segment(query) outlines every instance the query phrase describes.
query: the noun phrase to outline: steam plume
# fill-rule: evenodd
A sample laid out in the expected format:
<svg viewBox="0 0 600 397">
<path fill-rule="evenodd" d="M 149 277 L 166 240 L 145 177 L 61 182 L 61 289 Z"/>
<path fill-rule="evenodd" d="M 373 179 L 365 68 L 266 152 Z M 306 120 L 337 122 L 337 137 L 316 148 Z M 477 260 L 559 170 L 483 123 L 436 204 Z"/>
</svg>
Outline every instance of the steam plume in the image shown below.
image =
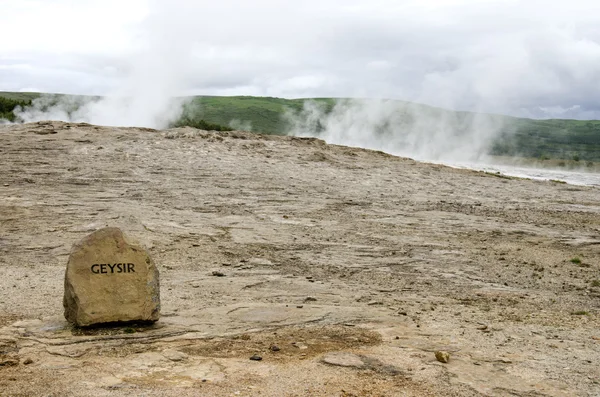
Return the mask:
<svg viewBox="0 0 600 397">
<path fill-rule="evenodd" d="M 325 104 L 307 100 L 302 111 L 297 113 L 288 113 L 287 117 L 291 126 L 290 133 L 294 135 L 320 137 L 329 143 L 368 148 L 422 160 L 451 162 L 483 160 L 503 125 L 503 117 L 484 114 L 448 111 L 418 104 L 389 100 L 338 100 L 329 113 Z"/>
<path fill-rule="evenodd" d="M 180 13 L 185 14 L 185 10 L 178 12 L 162 1 L 152 1 L 149 14 L 140 27 L 140 38 L 137 45 L 140 49 L 127 59 L 125 77 L 120 87 L 104 97 L 100 98 L 44 95 L 34 101 L 31 107 L 17 110 L 15 114 L 22 122 L 29 122 L 49 119 L 78 122 L 88 122 L 94 124 L 120 126 L 138 126 L 156 128 L 163 128 L 181 115 L 184 100 L 178 97 L 187 88 L 190 72 L 191 42 L 180 38 L 186 34 L 189 27 L 181 23 L 184 19 Z"/>
</svg>

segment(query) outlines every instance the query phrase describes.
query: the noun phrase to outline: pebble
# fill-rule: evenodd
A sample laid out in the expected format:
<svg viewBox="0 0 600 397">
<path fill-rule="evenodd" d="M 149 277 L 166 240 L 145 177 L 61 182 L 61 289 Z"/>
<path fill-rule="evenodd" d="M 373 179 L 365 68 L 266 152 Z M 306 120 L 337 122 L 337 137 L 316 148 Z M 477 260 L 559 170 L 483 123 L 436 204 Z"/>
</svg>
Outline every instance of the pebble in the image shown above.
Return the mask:
<svg viewBox="0 0 600 397">
<path fill-rule="evenodd" d="M 444 351 L 437 351 L 436 350 L 435 355 L 436 360 L 442 363 L 448 363 L 450 359 L 450 355 L 448 352 Z"/>
<path fill-rule="evenodd" d="M 270 345 L 270 350 L 274 352 L 280 351 L 282 349 L 276 345 L 272 345 L 271 347 Z"/>
<path fill-rule="evenodd" d="M 255 361 L 261 361 L 262 359 L 263 358 L 259 355 L 256 354 L 252 356 L 251 355 L 250 360 Z"/>
<path fill-rule="evenodd" d="M 305 302 L 312 302 L 317 301 L 317 299 L 313 297 L 309 296 L 310 297 L 306 297 L 304 301 Z"/>
<path fill-rule="evenodd" d="M 212 274 L 212 276 L 220 277 L 224 277 L 225 275 L 225 274 L 219 271 L 213 271 Z"/>
<path fill-rule="evenodd" d="M 34 361 L 30 358 L 28 358 L 24 360 L 23 364 L 26 365 L 32 364 Z"/>
</svg>

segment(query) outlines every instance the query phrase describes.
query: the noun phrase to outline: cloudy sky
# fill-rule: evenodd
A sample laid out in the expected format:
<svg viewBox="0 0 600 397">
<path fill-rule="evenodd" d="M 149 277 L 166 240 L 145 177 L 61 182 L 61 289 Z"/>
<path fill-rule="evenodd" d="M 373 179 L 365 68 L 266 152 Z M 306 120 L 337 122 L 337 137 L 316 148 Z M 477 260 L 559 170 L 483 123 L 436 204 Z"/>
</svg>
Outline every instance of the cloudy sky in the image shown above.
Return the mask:
<svg viewBox="0 0 600 397">
<path fill-rule="evenodd" d="M 36 91 L 104 95 L 130 93 L 143 87 L 164 95 L 195 94 L 276 96 L 289 98 L 322 96 L 396 98 L 456 109 L 484 111 L 535 117 L 600 118 L 600 5 L 594 0 L 551 1 L 522 0 L 268 0 L 0 0 L 0 91 Z"/>
</svg>

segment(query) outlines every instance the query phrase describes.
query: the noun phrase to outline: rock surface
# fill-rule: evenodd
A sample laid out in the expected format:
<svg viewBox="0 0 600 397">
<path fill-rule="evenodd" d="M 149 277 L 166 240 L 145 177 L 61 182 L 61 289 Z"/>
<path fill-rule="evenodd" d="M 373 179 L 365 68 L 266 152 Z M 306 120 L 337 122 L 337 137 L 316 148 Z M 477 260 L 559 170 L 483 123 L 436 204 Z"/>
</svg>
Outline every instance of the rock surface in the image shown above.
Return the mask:
<svg viewBox="0 0 600 397">
<path fill-rule="evenodd" d="M 69 258 L 65 275 L 65 289 L 63 301 L 65 318 L 78 326 L 87 326 L 104 323 L 138 321 L 155 321 L 159 319 L 160 313 L 159 272 L 149 255 L 143 248 L 129 241 L 119 228 L 103 228 L 89 235 L 74 245 Z"/>
<path fill-rule="evenodd" d="M 205 132 L 187 128 L 165 131 L 54 123 L 0 126 L 0 186 L 0 222 L 0 360 L 20 364 L 0 366 L 0 395 L 19 396 L 152 397 L 241 396 L 508 396 L 600 396 L 600 289 L 595 285 L 600 273 L 598 234 L 600 230 L 600 188 L 515 179 L 412 161 L 362 149 L 328 145 L 318 140 L 235 132 Z M 72 329 L 64 319 L 62 304 L 64 274 L 72 243 L 109 223 L 141 240 L 161 270 L 161 320 L 149 326 Z M 336 351 L 358 355 L 366 366 L 359 368 L 323 364 L 320 358 Z M 433 356 L 438 349 L 452 353 L 450 364 L 440 365 Z M 176 362 L 162 354 L 169 348 L 189 357 Z M 319 162 L 305 160 L 316 152 L 326 153 L 328 160 Z M 46 135 L 34 133 L 50 127 L 58 133 Z M 264 357 L 260 363 L 248 360 L 254 353 Z M 303 342 L 309 349 L 295 348 L 290 342 Z M 576 256 L 591 268 L 570 262 Z M 222 271 L 227 277 L 212 277 L 213 271 Z M 488 324 L 489 334 L 477 328 Z M 27 356 L 36 361 L 24 366 Z M 309 295 L 318 301 L 304 303 Z"/>
</svg>

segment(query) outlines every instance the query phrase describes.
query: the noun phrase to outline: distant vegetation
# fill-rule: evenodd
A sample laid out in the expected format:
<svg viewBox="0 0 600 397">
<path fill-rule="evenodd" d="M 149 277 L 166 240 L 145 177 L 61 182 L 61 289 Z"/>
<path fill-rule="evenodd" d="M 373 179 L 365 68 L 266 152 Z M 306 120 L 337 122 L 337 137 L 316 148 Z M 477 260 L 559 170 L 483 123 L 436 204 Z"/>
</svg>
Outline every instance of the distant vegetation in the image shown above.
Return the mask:
<svg viewBox="0 0 600 397">
<path fill-rule="evenodd" d="M 563 120 L 559 119 L 541 120 L 521 119 L 513 118 L 506 126 L 501 135 L 492 148 L 491 154 L 537 158 L 541 160 L 553 159 L 563 159 L 575 162 L 600 161 L 600 121 L 576 120 Z"/>
<path fill-rule="evenodd" d="M 541 160 L 556 159 L 572 164 L 586 165 L 593 161 L 600 161 L 600 121 L 560 120 L 537 120 L 494 115 L 484 115 L 468 112 L 456 112 L 407 102 L 397 101 L 401 124 L 396 126 L 385 125 L 388 130 L 400 131 L 413 125 L 415 111 L 420 115 L 443 122 L 459 136 L 470 126 L 475 118 L 487 120 L 491 124 L 499 126 L 499 134 L 489 149 L 489 154 L 500 156 L 513 156 L 533 158 Z M 306 99 L 289 99 L 241 96 L 231 97 L 197 96 L 189 103 L 181 119 L 175 122 L 172 126 L 190 126 L 202 129 L 222 131 L 244 127 L 256 132 L 270 134 L 285 134 L 290 128 L 289 122 L 284 116 L 286 112 L 299 113 L 303 108 Z M 0 118 L 14 120 L 13 109 L 17 106 L 25 106 L 40 95 L 36 93 L 12 93 L 0 92 Z M 334 98 L 318 98 L 312 100 L 318 103 L 326 113 L 332 110 L 336 102 Z M 321 126 L 317 121 L 313 132 L 318 133 Z"/>
<path fill-rule="evenodd" d="M 15 116 L 13 112 L 17 107 L 25 107 L 31 105 L 31 100 L 23 99 L 24 100 L 8 98 L 0 95 L 0 119 L 8 120 L 12 122 L 15 121 Z"/>
</svg>

